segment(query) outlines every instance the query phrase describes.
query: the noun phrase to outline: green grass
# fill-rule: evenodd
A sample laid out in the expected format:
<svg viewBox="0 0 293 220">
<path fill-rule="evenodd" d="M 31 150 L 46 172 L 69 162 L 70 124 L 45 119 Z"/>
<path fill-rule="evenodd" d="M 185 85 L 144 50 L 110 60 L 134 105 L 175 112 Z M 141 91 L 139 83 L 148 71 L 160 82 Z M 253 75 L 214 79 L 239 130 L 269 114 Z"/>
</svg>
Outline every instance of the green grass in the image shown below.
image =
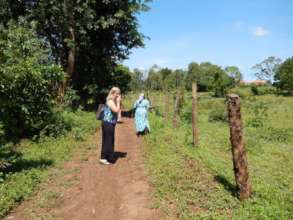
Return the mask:
<svg viewBox="0 0 293 220">
<path fill-rule="evenodd" d="M 73 127 L 70 132 L 58 138 L 48 137 L 43 137 L 37 142 L 33 142 L 29 140 L 25 140 L 16 145 L 7 145 L 0 148 L 1 157 L 9 158 L 10 166 L 5 169 L 5 174 L 0 185 L 0 217 L 5 215 L 12 208 L 20 202 L 34 194 L 39 188 L 41 184 L 50 179 L 50 167 L 57 167 L 72 157 L 73 151 L 79 147 L 86 148 L 89 141 L 89 137 L 95 132 L 98 124 L 93 113 L 88 113 L 81 111 L 77 111 L 76 113 L 68 112 L 63 113 L 67 120 L 71 120 Z"/>
<path fill-rule="evenodd" d="M 185 119 L 181 121 L 180 126 L 175 130 L 160 117 L 152 114 L 150 118 L 152 131 L 144 140 L 146 162 L 151 180 L 155 189 L 155 205 L 163 210 L 167 219 L 289 219 L 293 219 L 293 175 L 292 171 L 293 165 L 293 98 L 289 98 L 270 96 L 263 96 L 256 99 L 242 100 L 242 109 L 245 125 L 255 117 L 260 117 L 264 122 L 260 127 L 251 127 L 245 126 L 244 130 L 251 182 L 253 191 L 252 198 L 244 202 L 240 202 L 235 194 L 235 184 L 232 163 L 231 149 L 229 139 L 229 129 L 227 124 L 223 122 L 209 122 L 208 118 L 211 111 L 222 104 L 224 107 L 223 99 L 200 99 L 199 106 L 200 145 L 197 149 L 191 145 L 191 125 L 188 117 L 191 111 L 190 104 L 186 103 L 182 115 Z M 266 111 L 267 117 L 254 114 L 255 109 L 254 105 L 261 102 L 268 107 Z"/>
</svg>

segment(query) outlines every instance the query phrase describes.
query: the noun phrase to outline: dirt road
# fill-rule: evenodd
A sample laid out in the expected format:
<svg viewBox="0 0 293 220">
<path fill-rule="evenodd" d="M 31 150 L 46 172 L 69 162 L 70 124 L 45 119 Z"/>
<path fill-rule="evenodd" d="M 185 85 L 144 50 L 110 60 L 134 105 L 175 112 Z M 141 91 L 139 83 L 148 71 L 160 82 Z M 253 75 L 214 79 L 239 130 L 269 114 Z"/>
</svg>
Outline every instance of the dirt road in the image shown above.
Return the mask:
<svg viewBox="0 0 293 220">
<path fill-rule="evenodd" d="M 142 151 L 140 141 L 135 134 L 133 119 L 124 118 L 122 124 L 118 124 L 116 128 L 116 141 L 115 148 L 116 154 L 119 158 L 114 165 L 105 166 L 98 163 L 100 151 L 100 143 L 88 156 L 85 162 L 78 160 L 69 162 L 65 165 L 65 169 L 74 167 L 76 171 L 70 176 L 75 175 L 77 181 L 69 187 L 58 191 L 58 195 L 62 195 L 58 199 L 58 205 L 53 205 L 53 208 L 46 209 L 46 216 L 48 213 L 56 219 L 75 220 L 154 220 L 159 219 L 159 214 L 157 210 L 151 208 L 151 190 L 144 170 L 142 158 Z M 7 219 L 35 219 L 28 216 L 24 209 L 32 205 L 24 203 L 8 216 Z M 40 213 L 35 213 L 34 216 L 40 216 Z M 26 203 L 34 203 L 34 201 L 29 201 Z M 62 181 L 67 181 L 64 176 Z"/>
</svg>

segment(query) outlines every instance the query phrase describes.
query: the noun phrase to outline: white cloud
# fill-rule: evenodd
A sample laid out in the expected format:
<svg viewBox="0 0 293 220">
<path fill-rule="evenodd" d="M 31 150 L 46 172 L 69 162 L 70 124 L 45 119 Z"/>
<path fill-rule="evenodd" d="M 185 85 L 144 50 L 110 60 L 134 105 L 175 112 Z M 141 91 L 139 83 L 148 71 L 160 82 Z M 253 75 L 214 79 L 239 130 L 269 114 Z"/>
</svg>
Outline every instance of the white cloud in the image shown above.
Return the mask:
<svg viewBox="0 0 293 220">
<path fill-rule="evenodd" d="M 261 26 L 257 26 L 253 28 L 252 33 L 255 37 L 263 37 L 269 35 L 271 32 L 267 29 Z"/>
</svg>

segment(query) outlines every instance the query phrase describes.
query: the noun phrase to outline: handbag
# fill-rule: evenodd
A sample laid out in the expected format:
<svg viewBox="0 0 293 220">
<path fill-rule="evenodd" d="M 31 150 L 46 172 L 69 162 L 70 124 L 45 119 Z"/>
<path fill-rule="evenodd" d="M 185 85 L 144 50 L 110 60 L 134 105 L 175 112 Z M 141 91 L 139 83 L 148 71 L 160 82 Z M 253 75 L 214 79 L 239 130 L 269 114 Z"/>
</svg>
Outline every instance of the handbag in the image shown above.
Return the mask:
<svg viewBox="0 0 293 220">
<path fill-rule="evenodd" d="M 96 112 L 96 119 L 99 120 L 103 120 L 104 116 L 104 109 L 105 105 L 103 104 L 99 104 L 98 108 Z"/>
</svg>

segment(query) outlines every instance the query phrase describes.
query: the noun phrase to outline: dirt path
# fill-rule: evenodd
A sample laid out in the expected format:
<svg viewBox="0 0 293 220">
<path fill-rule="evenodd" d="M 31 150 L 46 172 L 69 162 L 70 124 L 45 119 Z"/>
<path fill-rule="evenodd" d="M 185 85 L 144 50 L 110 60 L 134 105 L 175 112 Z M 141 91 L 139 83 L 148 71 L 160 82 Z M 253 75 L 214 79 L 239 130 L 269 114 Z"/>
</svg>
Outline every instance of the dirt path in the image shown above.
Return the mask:
<svg viewBox="0 0 293 220">
<path fill-rule="evenodd" d="M 115 150 L 120 157 L 114 165 L 106 166 L 98 164 L 98 157 L 100 153 L 100 144 L 83 162 L 79 159 L 66 164 L 64 169 L 72 169 L 73 173 L 64 176 L 57 182 L 64 184 L 72 179 L 77 180 L 69 187 L 57 187 L 58 195 L 54 205 L 45 210 L 43 209 L 31 211 L 34 215 L 39 217 L 48 215 L 57 219 L 80 220 L 92 220 L 96 219 L 101 220 L 155 220 L 160 218 L 157 210 L 151 208 L 151 200 L 150 202 L 151 191 L 145 174 L 143 165 L 140 141 L 136 136 L 132 119 L 125 118 L 123 123 L 116 126 L 116 143 Z M 28 201 L 23 204 L 14 211 L 7 219 L 15 219 L 19 220 L 28 219 L 34 219 L 27 214 L 24 210 L 32 210 L 33 201 Z M 35 212 L 41 212 L 42 214 Z"/>
</svg>

